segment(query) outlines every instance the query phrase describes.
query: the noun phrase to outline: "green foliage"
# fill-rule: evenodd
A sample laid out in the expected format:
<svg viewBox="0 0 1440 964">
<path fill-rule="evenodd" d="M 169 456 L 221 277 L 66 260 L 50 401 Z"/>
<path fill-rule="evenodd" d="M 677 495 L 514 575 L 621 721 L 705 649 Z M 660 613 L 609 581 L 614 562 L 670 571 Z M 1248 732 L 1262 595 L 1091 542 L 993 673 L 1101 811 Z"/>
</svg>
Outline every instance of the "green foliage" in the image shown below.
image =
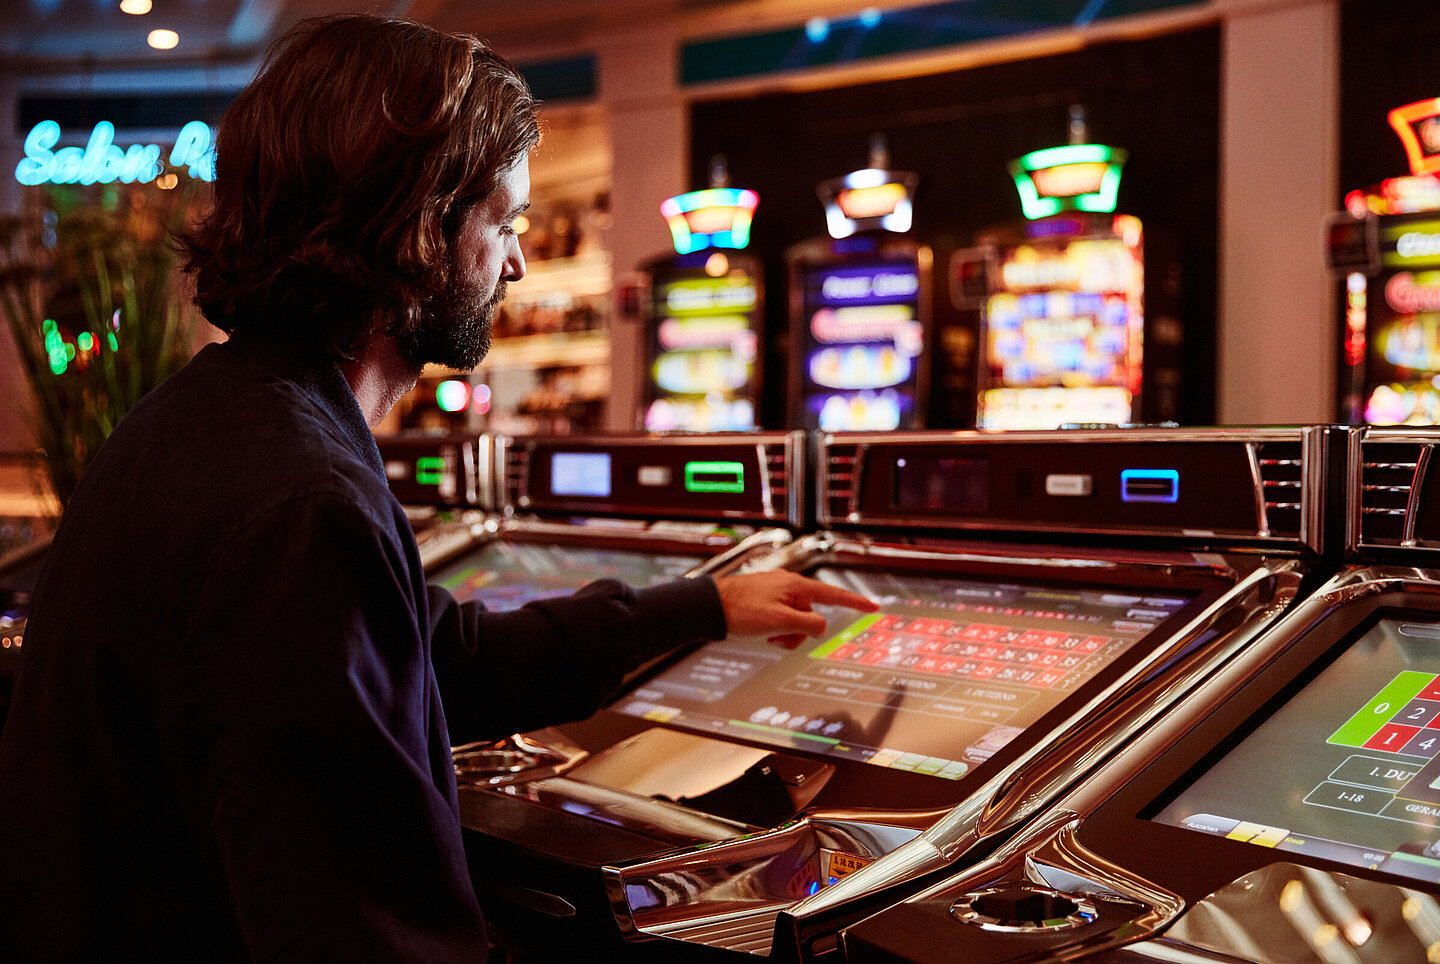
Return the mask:
<svg viewBox="0 0 1440 964">
<path fill-rule="evenodd" d="M 61 189 L 50 196 L 43 217 L 0 219 L 0 304 L 34 403 L 32 427 L 52 491 L 64 506 L 88 462 L 125 413 L 145 394 L 185 363 L 191 354 L 191 326 L 170 235 L 187 208 L 182 192 L 165 192 L 167 205 L 157 205 L 143 195 L 110 186 L 96 202 Z"/>
</svg>

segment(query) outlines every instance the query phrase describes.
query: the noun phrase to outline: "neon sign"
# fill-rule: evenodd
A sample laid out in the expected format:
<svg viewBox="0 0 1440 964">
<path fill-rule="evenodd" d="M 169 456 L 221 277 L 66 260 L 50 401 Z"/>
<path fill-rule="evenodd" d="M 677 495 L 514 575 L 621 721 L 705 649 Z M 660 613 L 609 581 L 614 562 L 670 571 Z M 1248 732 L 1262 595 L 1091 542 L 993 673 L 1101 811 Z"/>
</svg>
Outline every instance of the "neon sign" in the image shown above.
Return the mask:
<svg viewBox="0 0 1440 964">
<path fill-rule="evenodd" d="M 164 172 L 161 146 L 133 144 L 123 149 L 114 142 L 115 129 L 112 123 L 103 120 L 94 126 L 84 148 L 70 146 L 57 148 L 62 133 L 58 122 L 46 120 L 35 124 L 24 140 L 25 158 L 16 165 L 15 178 L 19 183 L 29 186 L 44 184 L 147 183 L 157 180 Z M 214 159 L 211 128 L 202 121 L 191 121 L 182 127 L 168 156 L 170 166 L 187 172 L 190 177 L 206 181 L 214 180 Z"/>
<path fill-rule="evenodd" d="M 1388 120 L 1399 136 L 1404 146 L 1412 174 L 1440 173 L 1440 98 L 1431 98 L 1393 109 L 1388 113 Z"/>
<path fill-rule="evenodd" d="M 675 196 L 661 203 L 661 212 L 668 224 L 677 253 L 686 254 L 712 247 L 741 249 L 747 246 L 753 214 L 758 204 L 758 196 L 754 191 L 729 188 L 713 188 Z"/>
<path fill-rule="evenodd" d="M 1096 144 L 1075 144 L 1031 152 L 1011 163 L 1009 169 L 1021 198 L 1023 211 L 1027 219 L 1043 218 L 1067 210 L 1079 210 L 1109 214 L 1115 210 L 1122 167 L 1129 155 L 1125 150 Z"/>
</svg>

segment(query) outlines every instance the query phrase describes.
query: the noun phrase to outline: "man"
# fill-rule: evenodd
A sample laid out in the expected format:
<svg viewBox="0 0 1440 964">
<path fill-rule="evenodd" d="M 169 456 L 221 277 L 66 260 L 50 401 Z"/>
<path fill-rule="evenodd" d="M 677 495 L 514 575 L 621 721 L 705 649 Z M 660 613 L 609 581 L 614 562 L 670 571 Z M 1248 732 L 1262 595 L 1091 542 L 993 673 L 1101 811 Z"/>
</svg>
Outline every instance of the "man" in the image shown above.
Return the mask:
<svg viewBox="0 0 1440 964">
<path fill-rule="evenodd" d="M 370 429 L 412 385 L 425 362 L 470 368 L 486 353 L 494 308 L 525 267 L 511 224 L 528 203 L 528 155 L 539 140 L 533 101 L 515 69 L 475 40 L 405 23 L 350 16 L 304 23 L 275 48 L 262 75 L 233 102 L 220 129 L 214 211 L 184 237 L 202 311 L 231 338 L 207 349 L 130 413 L 95 459 L 68 506 L 34 595 L 24 668 L 0 750 L 0 960 L 481 960 L 485 929 L 464 862 L 449 745 L 589 715 L 637 662 L 692 640 L 737 633 L 817 634 L 825 625 L 812 604 L 874 608 L 862 597 L 789 573 L 686 580 L 637 592 L 610 580 L 509 613 L 489 613 L 426 586 L 411 530 L 389 491 Z"/>
</svg>

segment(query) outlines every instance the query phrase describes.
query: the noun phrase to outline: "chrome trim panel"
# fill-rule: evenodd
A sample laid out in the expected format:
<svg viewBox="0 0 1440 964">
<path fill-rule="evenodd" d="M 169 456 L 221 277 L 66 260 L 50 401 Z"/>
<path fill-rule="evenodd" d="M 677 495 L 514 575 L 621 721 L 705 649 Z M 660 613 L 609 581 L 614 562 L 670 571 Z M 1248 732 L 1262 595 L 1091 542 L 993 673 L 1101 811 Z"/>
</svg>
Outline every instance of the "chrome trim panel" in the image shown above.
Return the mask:
<svg viewBox="0 0 1440 964">
<path fill-rule="evenodd" d="M 496 533 L 496 519 L 472 510 L 462 513 L 459 519 L 449 522 L 443 522 L 417 534 L 417 544 L 423 569 L 428 573 L 493 538 Z"/>
<path fill-rule="evenodd" d="M 1419 535 L 1419 527 L 1425 516 L 1424 490 L 1435 449 L 1440 443 L 1440 430 L 1411 427 L 1370 427 L 1352 430 L 1348 478 L 1349 508 L 1347 519 L 1348 547 L 1353 554 L 1368 549 L 1402 549 L 1416 554 L 1415 558 L 1440 557 L 1440 545 L 1433 537 L 1427 544 Z M 1388 461 L 1370 457 L 1366 450 L 1380 445 L 1414 447 L 1413 460 Z M 1375 533 L 1366 520 L 1399 518 L 1400 530 L 1397 538 Z M 1388 484 L 1367 481 L 1367 471 L 1408 474 L 1403 483 L 1397 478 L 1387 479 Z M 1404 507 L 1375 504 L 1387 496 L 1404 499 Z"/>
<path fill-rule="evenodd" d="M 1260 445 L 1254 441 L 1248 441 L 1243 444 L 1249 466 L 1255 502 L 1256 526 L 1258 536 L 1267 538 L 1271 535 L 1264 488 L 1264 479 L 1261 473 L 1258 454 Z"/>
<path fill-rule="evenodd" d="M 458 787 L 502 786 L 521 780 L 531 780 L 562 774 L 589 756 L 585 750 L 575 747 L 558 731 L 548 729 L 529 734 L 516 734 L 498 741 L 469 743 L 450 748 Z"/>
</svg>

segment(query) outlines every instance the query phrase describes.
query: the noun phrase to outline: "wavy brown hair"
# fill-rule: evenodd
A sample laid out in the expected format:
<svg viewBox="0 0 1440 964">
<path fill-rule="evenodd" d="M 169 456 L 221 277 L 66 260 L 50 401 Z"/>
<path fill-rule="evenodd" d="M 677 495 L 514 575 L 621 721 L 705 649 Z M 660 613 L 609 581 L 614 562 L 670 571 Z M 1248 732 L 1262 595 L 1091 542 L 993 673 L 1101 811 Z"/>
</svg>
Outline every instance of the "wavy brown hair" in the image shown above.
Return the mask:
<svg viewBox="0 0 1440 964">
<path fill-rule="evenodd" d="M 539 143 L 536 103 L 517 68 L 472 36 L 442 33 L 421 24 L 349 15 L 303 21 L 272 46 L 261 75 L 236 97 L 222 119 L 217 140 L 213 208 L 203 220 L 178 238 L 195 278 L 197 304 L 210 322 L 225 332 L 283 339 L 298 351 L 336 360 L 350 358 L 376 333 L 403 334 L 413 331 L 444 284 L 450 240 L 465 208 L 494 191 L 500 178 Z"/>
</svg>

